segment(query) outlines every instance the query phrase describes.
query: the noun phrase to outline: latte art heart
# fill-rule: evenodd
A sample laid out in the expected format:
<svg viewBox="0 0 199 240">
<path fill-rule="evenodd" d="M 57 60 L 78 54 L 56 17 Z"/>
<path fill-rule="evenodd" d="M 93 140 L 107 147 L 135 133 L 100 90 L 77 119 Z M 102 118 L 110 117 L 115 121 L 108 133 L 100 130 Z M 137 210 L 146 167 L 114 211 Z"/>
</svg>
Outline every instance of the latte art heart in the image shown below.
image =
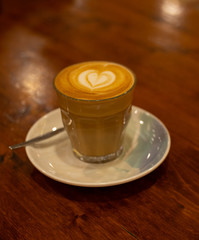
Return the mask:
<svg viewBox="0 0 199 240">
<path fill-rule="evenodd" d="M 100 73 L 97 72 L 99 71 L 94 70 L 90 69 L 92 70 L 87 70 L 83 72 L 78 76 L 78 80 L 80 84 L 87 88 L 91 89 L 92 90 L 105 87 L 111 85 L 115 80 L 115 75 L 113 72 L 109 71 L 104 71 Z"/>
</svg>

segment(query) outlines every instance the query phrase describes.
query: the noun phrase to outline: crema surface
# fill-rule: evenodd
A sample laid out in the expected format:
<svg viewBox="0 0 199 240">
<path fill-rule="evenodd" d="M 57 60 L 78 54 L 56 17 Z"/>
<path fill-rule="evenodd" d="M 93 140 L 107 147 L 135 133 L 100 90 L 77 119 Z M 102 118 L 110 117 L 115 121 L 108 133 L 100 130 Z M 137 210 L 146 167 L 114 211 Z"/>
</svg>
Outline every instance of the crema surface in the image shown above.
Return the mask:
<svg viewBox="0 0 199 240">
<path fill-rule="evenodd" d="M 120 95 L 128 91 L 134 84 L 135 80 L 133 75 L 128 69 L 121 65 L 110 62 L 94 61 L 96 62 L 86 62 L 73 65 L 68 67 L 64 69 L 56 76 L 54 84 L 58 91 L 59 91 L 65 95 L 73 98 L 89 100 L 94 100 L 105 99 L 115 97 Z"/>
</svg>

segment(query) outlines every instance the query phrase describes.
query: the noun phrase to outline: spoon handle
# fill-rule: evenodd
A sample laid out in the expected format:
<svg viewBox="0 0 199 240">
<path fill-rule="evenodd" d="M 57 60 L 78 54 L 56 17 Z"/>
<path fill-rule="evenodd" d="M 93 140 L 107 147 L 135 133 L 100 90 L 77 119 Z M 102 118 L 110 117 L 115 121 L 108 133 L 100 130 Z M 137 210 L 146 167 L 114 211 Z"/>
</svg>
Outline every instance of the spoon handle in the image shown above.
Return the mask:
<svg viewBox="0 0 199 240">
<path fill-rule="evenodd" d="M 43 135 L 36 137 L 24 142 L 10 146 L 8 147 L 12 150 L 19 148 L 24 147 L 33 143 L 41 141 L 53 136 L 63 131 L 64 131 L 64 127 L 60 128 L 59 128 L 53 131 L 46 133 Z"/>
</svg>

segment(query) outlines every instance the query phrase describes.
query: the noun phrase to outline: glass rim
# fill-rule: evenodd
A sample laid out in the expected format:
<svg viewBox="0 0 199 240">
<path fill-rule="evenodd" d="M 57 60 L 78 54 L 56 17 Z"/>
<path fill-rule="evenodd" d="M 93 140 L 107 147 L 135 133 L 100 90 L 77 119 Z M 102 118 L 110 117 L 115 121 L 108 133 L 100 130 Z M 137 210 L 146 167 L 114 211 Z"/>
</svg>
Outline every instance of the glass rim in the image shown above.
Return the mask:
<svg viewBox="0 0 199 240">
<path fill-rule="evenodd" d="M 126 91 L 118 95 L 111 97 L 99 99 L 89 99 L 77 98 L 69 96 L 60 91 L 55 85 L 55 82 L 56 78 L 60 72 L 61 73 L 66 67 L 64 68 L 54 77 L 53 84 L 54 89 L 64 97 L 68 98 L 74 101 L 91 102 L 99 102 L 111 100 L 115 99 L 127 94 L 129 92 L 135 87 L 137 81 L 136 76 L 132 70 L 125 66 L 121 64 L 109 61 L 84 61 L 86 62 L 81 62 L 69 65 L 68 67 L 77 65 L 82 63 L 97 62 L 104 62 L 111 63 L 117 65 L 119 65 L 123 67 L 129 71 L 133 76 L 134 77 L 134 81 L 131 87 Z"/>
</svg>

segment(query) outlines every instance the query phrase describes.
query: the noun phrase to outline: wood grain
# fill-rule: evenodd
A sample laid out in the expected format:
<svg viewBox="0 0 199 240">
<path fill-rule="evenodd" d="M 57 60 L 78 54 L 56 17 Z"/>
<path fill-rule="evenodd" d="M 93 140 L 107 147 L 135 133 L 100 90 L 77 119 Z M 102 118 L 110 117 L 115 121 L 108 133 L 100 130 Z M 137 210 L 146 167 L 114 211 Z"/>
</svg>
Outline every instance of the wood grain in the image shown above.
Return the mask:
<svg viewBox="0 0 199 240">
<path fill-rule="evenodd" d="M 3 0 L 1 4 L 0 33 L 0 137 L 0 240 L 55 239 L 86 239 L 101 240 L 114 239 L 165 240 L 172 239 L 195 240 L 199 239 L 199 115 L 199 45 L 198 38 L 199 2 L 195 0 L 151 0 L 145 1 L 115 0 L 89 0 L 83 1 L 75 0 L 25 1 Z M 57 99 L 52 85 L 52 81 L 56 73 L 65 66 L 86 60 L 105 60 L 117 62 L 125 65 L 134 71 L 138 80 L 133 104 L 154 114 L 164 122 L 170 132 L 172 143 L 170 152 L 165 162 L 155 171 L 139 180 L 124 185 L 106 188 L 82 188 L 61 184 L 46 177 L 36 170 L 29 161 L 23 148 L 13 152 L 8 149 L 9 145 L 23 141 L 28 130 L 37 119 L 58 106 Z"/>
</svg>

